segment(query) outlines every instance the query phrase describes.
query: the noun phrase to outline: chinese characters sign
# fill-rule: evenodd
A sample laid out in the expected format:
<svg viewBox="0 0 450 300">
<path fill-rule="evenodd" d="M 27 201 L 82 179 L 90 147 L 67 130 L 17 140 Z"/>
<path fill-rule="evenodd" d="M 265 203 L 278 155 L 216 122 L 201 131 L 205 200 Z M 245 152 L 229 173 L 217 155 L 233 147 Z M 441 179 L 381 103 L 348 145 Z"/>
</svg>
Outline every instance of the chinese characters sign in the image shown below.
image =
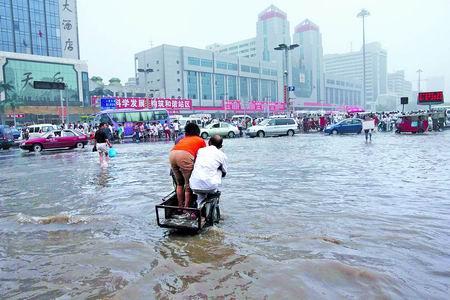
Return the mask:
<svg viewBox="0 0 450 300">
<path fill-rule="evenodd" d="M 268 103 L 264 101 L 249 101 L 245 108 L 242 104 L 240 100 L 227 100 L 229 101 L 225 101 L 225 109 L 228 110 L 237 111 L 241 111 L 245 110 L 249 112 L 264 112 L 268 110 L 271 112 L 278 112 L 285 111 L 285 103 L 283 102 L 270 102 Z"/>
<path fill-rule="evenodd" d="M 60 13 L 60 17 L 61 22 L 60 26 L 61 38 L 61 46 L 63 57 L 68 58 L 79 59 L 78 37 L 77 14 L 76 0 L 59 0 Z"/>
<path fill-rule="evenodd" d="M 439 91 L 435 92 L 422 92 L 418 94 L 418 104 L 426 104 L 424 105 L 433 104 L 439 104 L 444 102 L 444 98 L 443 93 L 442 91 Z"/>
<path fill-rule="evenodd" d="M 101 109 L 135 109 L 158 108 L 170 110 L 192 110 L 192 99 L 182 99 L 160 98 L 153 98 L 131 97 L 112 97 L 108 98 L 101 98 Z M 95 105 L 99 97 L 92 97 L 92 104 Z"/>
</svg>

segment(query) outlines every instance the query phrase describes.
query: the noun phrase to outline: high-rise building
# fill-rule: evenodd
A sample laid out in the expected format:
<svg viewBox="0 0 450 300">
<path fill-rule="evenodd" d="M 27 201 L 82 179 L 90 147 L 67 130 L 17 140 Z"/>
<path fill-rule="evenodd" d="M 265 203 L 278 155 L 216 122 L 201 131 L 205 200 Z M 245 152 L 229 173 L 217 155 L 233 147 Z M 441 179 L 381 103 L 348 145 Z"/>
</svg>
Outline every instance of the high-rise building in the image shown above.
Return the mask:
<svg viewBox="0 0 450 300">
<path fill-rule="evenodd" d="M 366 44 L 366 81 L 365 102 L 368 109 L 375 109 L 376 100 L 379 94 L 387 94 L 387 53 L 378 42 Z M 341 54 L 324 55 L 324 72 L 327 74 L 331 74 L 363 82 L 363 53 L 362 49 L 360 51 Z"/>
<path fill-rule="evenodd" d="M 405 75 L 403 70 L 402 70 L 391 73 L 388 73 L 387 79 L 388 81 L 388 93 L 391 94 L 395 95 L 399 97 L 410 97 L 412 92 L 412 83 L 409 81 L 405 80 Z"/>
<path fill-rule="evenodd" d="M 146 91 L 147 95 L 151 97 L 178 98 L 191 98 L 194 106 L 208 107 L 212 110 L 223 105 L 223 100 L 240 100 L 245 107 L 251 100 L 279 102 L 277 64 L 256 59 L 218 54 L 213 51 L 188 47 L 180 47 L 168 45 L 162 45 L 135 54 L 135 67 L 137 82 L 141 89 Z M 139 69 L 152 69 L 150 73 L 139 72 Z"/>
<path fill-rule="evenodd" d="M 76 0 L 0 0 L 0 70 L 0 82 L 8 84 L 12 87 L 1 94 L 0 99 L 17 102 L 15 113 L 25 117 L 17 120 L 21 123 L 36 122 L 60 122 L 63 116 L 68 115 L 70 120 L 74 121 L 81 115 L 92 113 L 90 108 L 88 68 L 86 62 L 79 60 L 79 51 Z M 33 81 L 48 81 L 65 83 L 65 91 L 39 89 L 33 89 Z M 8 117 L 5 122 L 12 123 L 13 118 Z"/>
<path fill-rule="evenodd" d="M 77 18 L 77 9 L 76 0 L 0 0 L 0 51 L 49 56 L 79 59 L 78 27 Z"/>
<path fill-rule="evenodd" d="M 258 15 L 256 42 L 256 50 L 257 58 L 266 61 L 271 61 L 279 63 L 283 62 L 284 55 L 281 51 L 273 50 L 280 44 L 285 44 L 289 45 L 291 41 L 289 23 L 287 19 L 287 14 L 272 4 Z"/>
<path fill-rule="evenodd" d="M 293 37 L 293 43 L 301 45 L 292 51 L 291 59 L 292 77 L 292 85 L 296 87 L 294 93 L 296 97 L 309 99 L 308 101 L 320 102 L 325 99 L 325 89 L 323 71 L 323 58 L 322 37 L 318 26 L 309 20 L 306 19 L 295 27 L 295 31 Z"/>
</svg>

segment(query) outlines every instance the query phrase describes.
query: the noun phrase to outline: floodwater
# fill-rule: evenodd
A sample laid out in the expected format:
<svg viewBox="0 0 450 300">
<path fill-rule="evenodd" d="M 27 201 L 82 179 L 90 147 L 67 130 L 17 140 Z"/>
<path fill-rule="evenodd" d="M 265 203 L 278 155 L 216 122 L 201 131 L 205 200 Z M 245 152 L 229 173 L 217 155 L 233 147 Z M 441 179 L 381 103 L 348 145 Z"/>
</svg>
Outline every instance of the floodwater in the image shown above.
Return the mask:
<svg viewBox="0 0 450 300">
<path fill-rule="evenodd" d="M 404 136 L 378 133 L 371 144 L 365 144 L 363 136 L 325 136 L 314 134 L 275 138 L 225 140 L 224 149 L 229 158 L 230 170 L 224 184 L 221 201 L 222 220 L 219 225 L 194 236 L 175 234 L 156 226 L 154 206 L 171 190 L 167 157 L 171 144 L 165 143 L 119 145 L 117 156 L 105 170 L 99 167 L 96 155 L 89 150 L 38 154 L 24 154 L 17 150 L 0 152 L 0 298 L 17 299 L 77 299 L 110 298 L 117 299 L 186 298 L 202 299 L 208 297 L 271 299 L 374 299 L 448 299 L 450 283 L 450 131 L 440 133 Z"/>
</svg>

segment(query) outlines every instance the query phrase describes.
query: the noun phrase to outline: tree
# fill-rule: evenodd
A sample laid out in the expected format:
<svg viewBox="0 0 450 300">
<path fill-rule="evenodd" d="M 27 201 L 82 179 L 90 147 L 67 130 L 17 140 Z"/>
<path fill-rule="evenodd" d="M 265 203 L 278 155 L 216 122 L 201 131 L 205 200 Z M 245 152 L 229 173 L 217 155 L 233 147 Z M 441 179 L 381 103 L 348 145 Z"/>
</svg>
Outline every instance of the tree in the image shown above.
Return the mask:
<svg viewBox="0 0 450 300">
<path fill-rule="evenodd" d="M 14 91 L 14 86 L 8 83 L 0 82 L 0 96 L 4 91 L 5 95 L 5 99 L 2 101 L 0 101 L 0 111 L 1 115 L 0 116 L 2 120 L 2 124 L 4 124 L 4 120 L 3 116 L 4 116 L 6 111 L 6 107 L 9 106 L 14 109 L 14 124 L 16 124 L 15 117 L 15 109 L 17 105 L 13 99 L 12 101 L 12 97 L 7 97 L 7 94 Z"/>
<path fill-rule="evenodd" d="M 103 87 L 99 87 L 97 88 L 96 88 L 92 91 L 89 92 L 90 96 L 112 96 L 115 94 L 112 91 Z"/>
<path fill-rule="evenodd" d="M 121 80 L 118 78 L 114 78 L 116 77 L 112 78 L 109 80 L 110 85 L 121 85 Z"/>
</svg>

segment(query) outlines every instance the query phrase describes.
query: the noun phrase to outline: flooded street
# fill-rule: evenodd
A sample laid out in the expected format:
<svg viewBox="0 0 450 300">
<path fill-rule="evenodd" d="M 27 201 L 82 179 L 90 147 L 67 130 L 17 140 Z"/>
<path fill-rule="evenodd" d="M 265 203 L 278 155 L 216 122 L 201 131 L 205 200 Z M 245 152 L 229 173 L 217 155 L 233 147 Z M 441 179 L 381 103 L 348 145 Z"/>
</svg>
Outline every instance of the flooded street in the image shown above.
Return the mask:
<svg viewBox="0 0 450 300">
<path fill-rule="evenodd" d="M 154 206 L 172 189 L 168 163 L 168 152 L 172 143 L 125 144 L 117 146 L 118 155 L 105 170 L 99 167 L 97 155 L 89 150 L 36 154 L 21 153 L 18 149 L 0 152 L 0 298 L 16 299 L 31 298 L 47 299 L 94 298 L 141 299 L 183 297 L 207 298 L 217 296 L 241 298 L 298 299 L 375 298 L 446 299 L 450 293 L 450 153 L 449 149 L 450 132 L 404 136 L 376 133 L 372 144 L 365 144 L 363 136 L 324 136 L 317 134 L 275 138 L 225 140 L 223 149 L 229 159 L 229 176 L 225 178 L 221 201 L 222 222 L 196 236 L 172 234 L 156 225 Z"/>
</svg>

